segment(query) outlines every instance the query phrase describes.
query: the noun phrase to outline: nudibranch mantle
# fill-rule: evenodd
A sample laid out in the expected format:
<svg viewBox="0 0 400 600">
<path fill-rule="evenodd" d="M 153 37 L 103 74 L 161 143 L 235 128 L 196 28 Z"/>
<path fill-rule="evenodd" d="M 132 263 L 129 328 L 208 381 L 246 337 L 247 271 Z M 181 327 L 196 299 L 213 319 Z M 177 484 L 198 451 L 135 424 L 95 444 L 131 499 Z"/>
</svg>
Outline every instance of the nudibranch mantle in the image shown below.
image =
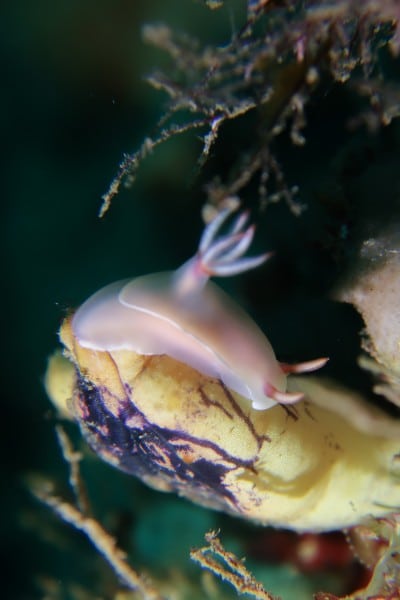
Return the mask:
<svg viewBox="0 0 400 600">
<path fill-rule="evenodd" d="M 130 350 L 143 355 L 167 355 L 190 366 L 205 375 L 219 379 L 229 388 L 251 401 L 253 408 L 259 410 L 270 408 L 278 402 L 293 402 L 303 398 L 301 393 L 286 392 L 286 373 L 313 370 L 323 365 L 326 359 L 319 359 L 291 367 L 279 363 L 267 338 L 251 318 L 225 293 L 208 279 L 212 276 L 228 276 L 256 267 L 268 259 L 269 254 L 254 257 L 242 258 L 253 238 L 254 226 L 245 227 L 248 215 L 241 212 L 226 234 L 218 236 L 220 228 L 231 212 L 231 208 L 220 212 L 204 230 L 197 254 L 176 271 L 152 274 L 114 283 L 105 287 L 91 297 L 78 309 L 72 320 L 72 329 L 77 340 L 81 346 L 98 351 Z"/>
</svg>

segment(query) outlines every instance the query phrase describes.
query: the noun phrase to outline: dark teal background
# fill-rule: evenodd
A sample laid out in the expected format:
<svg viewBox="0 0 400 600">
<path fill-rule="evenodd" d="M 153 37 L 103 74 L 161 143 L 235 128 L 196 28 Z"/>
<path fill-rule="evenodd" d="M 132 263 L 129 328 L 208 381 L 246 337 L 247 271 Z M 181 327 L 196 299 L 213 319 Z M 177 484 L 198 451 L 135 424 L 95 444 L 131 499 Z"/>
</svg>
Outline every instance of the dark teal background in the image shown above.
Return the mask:
<svg viewBox="0 0 400 600">
<path fill-rule="evenodd" d="M 2 147 L 1 174 L 1 229 L 3 280 L 2 406 L 1 561 L 4 577 L 0 597 L 21 600 L 44 597 L 37 580 L 48 575 L 58 581 L 96 581 L 104 563 L 100 558 L 94 572 L 83 564 L 79 550 L 93 554 L 86 542 L 63 527 L 30 496 L 25 478 L 35 472 L 54 478 L 67 496 L 65 472 L 54 436 L 55 415 L 42 386 L 47 357 L 58 344 L 57 331 L 64 314 L 103 285 L 119 278 L 178 266 L 195 248 L 201 225 L 199 215 L 200 195 L 193 206 L 189 184 L 193 176 L 199 144 L 193 136 L 160 152 L 146 163 L 132 191 L 122 192 L 103 221 L 97 218 L 102 198 L 125 152 L 135 150 L 162 114 L 164 98 L 145 83 L 144 78 L 154 65 L 166 62 L 160 53 L 144 45 L 141 38 L 142 23 L 165 20 L 186 30 L 201 31 L 209 21 L 209 11 L 197 3 L 115 0 L 40 2 L 21 1 L 2 5 L 0 20 L 1 79 L 0 114 Z M 102 464 L 88 474 L 96 480 L 95 502 L 102 514 L 101 502 L 124 514 L 133 504 L 135 481 L 125 477 L 119 494 L 119 475 Z M 212 16 L 215 24 L 207 28 L 207 36 L 220 31 L 220 25 L 230 32 L 231 23 L 226 13 Z M 197 544 L 208 527 L 208 519 L 197 536 Z M 147 511 L 152 504 L 141 487 Z M 144 547 L 143 557 L 151 562 L 151 551 Z M 58 527 L 66 538 L 53 539 Z M 184 558 L 194 540 L 188 540 Z M 142 526 L 137 536 L 147 536 Z M 135 506 L 142 503 L 136 496 Z"/>
<path fill-rule="evenodd" d="M 133 275 L 177 267 L 194 252 L 201 229 L 200 208 L 205 198 L 202 176 L 196 177 L 196 161 L 201 145 L 195 132 L 167 144 L 145 162 L 132 189 L 122 191 L 103 220 L 97 218 L 101 197 L 115 174 L 123 153 L 136 149 L 162 115 L 165 97 L 145 84 L 144 77 L 155 65 L 168 64 L 161 53 L 143 44 L 140 31 L 144 22 L 163 21 L 208 40 L 225 43 L 243 15 L 243 7 L 210 12 L 200 2 L 163 0 L 145 2 L 141 0 L 23 1 L 3 5 L 0 23 L 1 67 L 0 119 L 1 126 L 2 290 L 2 404 L 1 563 L 6 576 L 0 597 L 27 600 L 41 597 L 35 579 L 44 573 L 68 579 L 76 569 L 83 582 L 89 573 L 80 573 L 70 551 L 54 553 L 52 536 L 57 526 L 48 513 L 30 497 L 24 478 L 37 471 L 65 484 L 66 478 L 53 433 L 54 412 L 44 392 L 42 383 L 47 357 L 57 345 L 57 331 L 64 314 L 106 283 Z M 386 221 L 399 217 L 398 123 L 373 136 L 363 130 L 349 134 L 345 120 L 357 110 L 358 99 L 337 85 L 330 85 L 309 104 L 308 143 L 304 149 L 294 148 L 283 138 L 276 147 L 289 181 L 301 185 L 301 200 L 310 205 L 302 220 L 296 220 L 284 205 L 274 206 L 260 219 L 255 247 L 259 250 L 275 249 L 276 257 L 271 264 L 228 284 L 270 335 L 282 360 L 301 360 L 320 354 L 331 356 L 330 372 L 363 387 L 369 385 L 363 374 L 347 368 L 358 349 L 361 320 L 350 307 L 335 304 L 328 296 L 351 257 L 363 227 L 378 195 Z M 124 515 L 135 501 L 136 520 L 142 506 L 164 506 L 170 511 L 172 499 L 149 492 L 134 481 L 101 464 L 99 474 L 87 473 L 96 491 L 100 514 L 116 502 Z M 183 503 L 196 525 L 193 542 L 200 543 L 202 533 L 218 519 Z M 142 523 L 135 529 L 143 563 L 156 561 L 142 540 L 151 534 Z M 219 147 L 222 156 L 241 152 L 237 133 L 228 132 L 229 148 Z M 78 555 L 83 541 L 66 533 Z M 168 536 L 157 560 L 159 564 L 168 553 Z M 227 531 L 243 528 L 227 519 Z M 222 170 L 230 167 L 216 159 Z"/>
<path fill-rule="evenodd" d="M 192 169 L 195 153 L 181 150 L 174 158 L 165 152 L 155 178 L 153 160 L 132 192 L 122 193 L 104 220 L 97 219 L 101 198 L 113 176 L 124 152 L 135 149 L 160 116 L 162 101 L 143 80 L 156 54 L 142 44 L 140 30 L 143 22 L 172 15 L 184 25 L 192 19 L 176 9 L 177 3 L 107 0 L 81 2 L 77 1 L 4 3 L 0 20 L 1 68 L 0 120 L 2 133 L 1 188 L 3 261 L 2 356 L 2 506 L 1 531 L 2 571 L 6 575 L 0 594 L 2 598 L 25 599 L 42 597 L 34 579 L 43 574 L 71 576 L 77 566 L 70 554 L 54 554 L 52 541 L 42 534 L 52 516 L 44 511 L 40 521 L 37 503 L 29 497 L 24 478 L 33 471 L 64 479 L 66 475 L 58 455 L 53 426 L 54 415 L 41 383 L 48 356 L 58 344 L 57 331 L 64 313 L 84 300 L 90 293 L 114 279 L 170 267 L 185 259 L 187 249 L 178 248 L 176 220 L 186 212 L 195 232 L 200 228 L 198 216 L 186 203 L 187 192 L 177 197 L 175 191 L 185 186 L 185 171 Z M 193 245 L 190 232 L 181 231 L 182 244 Z M 208 13 L 199 5 L 191 8 L 205 19 Z"/>
</svg>

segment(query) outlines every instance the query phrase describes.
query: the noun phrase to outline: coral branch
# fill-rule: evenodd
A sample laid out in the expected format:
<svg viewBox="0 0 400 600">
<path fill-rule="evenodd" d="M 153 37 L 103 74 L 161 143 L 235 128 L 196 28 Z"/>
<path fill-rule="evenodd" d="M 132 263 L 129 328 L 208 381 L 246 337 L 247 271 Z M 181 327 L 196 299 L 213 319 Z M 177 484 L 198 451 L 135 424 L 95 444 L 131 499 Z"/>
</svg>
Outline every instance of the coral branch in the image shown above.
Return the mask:
<svg viewBox="0 0 400 600">
<path fill-rule="evenodd" d="M 93 518 L 89 517 L 83 515 L 80 510 L 56 495 L 52 493 L 52 483 L 48 481 L 43 481 L 40 485 L 36 484 L 32 489 L 33 495 L 50 508 L 62 519 L 84 533 L 88 537 L 91 542 L 104 557 L 121 580 L 128 588 L 139 592 L 144 600 L 163 600 L 163 598 L 149 583 L 144 581 L 141 576 L 137 574 L 127 562 L 125 553 L 117 547 L 115 539 Z"/>
<path fill-rule="evenodd" d="M 118 173 L 112 181 L 107 191 L 102 197 L 103 201 L 99 211 L 99 217 L 102 218 L 106 213 L 110 207 L 113 197 L 118 194 L 121 185 L 124 181 L 128 187 L 132 184 L 136 176 L 136 172 L 142 160 L 152 152 L 155 148 L 175 135 L 181 134 L 194 129 L 204 127 L 208 121 L 207 119 L 198 119 L 182 125 L 171 125 L 169 128 L 163 129 L 155 139 L 147 138 L 144 140 L 138 151 L 133 154 L 126 154 L 119 166 Z"/>
<path fill-rule="evenodd" d="M 79 465 L 82 457 L 80 453 L 75 450 L 67 434 L 61 426 L 57 426 L 56 431 L 61 450 L 69 469 L 69 481 L 76 500 L 77 507 L 54 494 L 54 486 L 52 482 L 38 477 L 31 478 L 30 490 L 35 497 L 51 509 L 63 520 L 85 534 L 93 545 L 103 556 L 126 587 L 139 593 L 144 600 L 165 600 L 152 585 L 136 572 L 128 563 L 126 554 L 118 547 L 116 541 L 112 535 L 108 533 L 96 519 L 88 514 L 90 503 L 80 471 Z"/>
<path fill-rule="evenodd" d="M 82 454 L 74 449 L 71 442 L 64 429 L 59 424 L 56 429 L 57 438 L 62 451 L 63 457 L 69 468 L 69 482 L 75 497 L 77 505 L 82 513 L 87 515 L 91 512 L 89 498 L 87 492 L 86 487 L 80 474 L 80 470 L 79 466 L 82 459 Z"/>
<path fill-rule="evenodd" d="M 398 115 L 398 100 L 380 92 L 382 88 L 380 49 L 387 44 L 395 58 L 400 52 L 400 11 L 398 0 L 350 0 L 334 2 L 330 0 L 311 0 L 307 2 L 282 2 L 278 0 L 248 0 L 247 19 L 228 43 L 203 45 L 188 35 L 175 33 L 166 25 L 146 25 L 143 29 L 143 39 L 168 55 L 173 66 L 167 72 L 156 71 L 147 78 L 150 84 L 168 95 L 167 109 L 158 126 L 154 140 L 145 140 L 138 152 L 125 157 L 115 178 L 104 196 L 100 216 L 106 212 L 122 181 L 132 182 L 139 164 L 154 147 L 178 133 L 204 126 L 203 147 L 199 159 L 199 167 L 204 165 L 227 122 L 243 118 L 250 112 L 259 111 L 258 123 L 253 127 L 249 150 L 238 157 L 236 178 L 225 195 L 235 194 L 261 170 L 260 201 L 285 199 L 297 215 L 300 210 L 284 182 L 283 175 L 274 168 L 271 146 L 276 137 L 287 130 L 293 144 L 302 145 L 306 142 L 303 133 L 306 123 L 305 108 L 317 87 L 332 82 L 343 84 L 352 78 L 353 90 L 367 91 L 375 110 L 383 114 L 377 125 L 385 124 Z M 167 120 L 183 112 L 184 125 L 161 130 Z M 278 194 L 265 189 L 269 170 L 274 174 Z M 223 5 L 223 0 L 203 0 L 211 9 Z M 371 80 L 378 82 L 378 94 L 368 92 Z M 232 181 L 232 172 L 226 177 Z"/>
<path fill-rule="evenodd" d="M 198 563 L 203 568 L 212 572 L 223 580 L 228 582 L 234 587 L 238 594 L 247 594 L 259 600 L 278 600 L 270 594 L 263 587 L 245 567 L 243 561 L 239 559 L 232 553 L 225 550 L 218 537 L 216 531 L 210 531 L 205 536 L 205 540 L 209 545 L 199 549 L 193 549 L 190 554 L 191 559 Z"/>
</svg>

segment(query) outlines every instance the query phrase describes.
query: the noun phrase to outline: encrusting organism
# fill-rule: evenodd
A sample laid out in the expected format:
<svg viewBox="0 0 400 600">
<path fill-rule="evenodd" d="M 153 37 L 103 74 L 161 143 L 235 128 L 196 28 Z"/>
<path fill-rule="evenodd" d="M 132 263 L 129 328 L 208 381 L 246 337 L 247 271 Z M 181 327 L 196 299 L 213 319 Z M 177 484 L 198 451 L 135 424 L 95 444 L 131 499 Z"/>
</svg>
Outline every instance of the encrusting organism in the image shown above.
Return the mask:
<svg viewBox="0 0 400 600">
<path fill-rule="evenodd" d="M 244 229 L 245 217 L 240 214 L 225 237 L 217 238 L 217 231 L 228 214 L 222 213 L 206 228 L 199 254 L 175 274 L 156 275 L 113 284 L 96 294 L 62 324 L 60 336 L 74 368 L 70 372 L 70 391 L 72 411 L 90 445 L 105 460 L 160 490 L 173 491 L 194 501 L 260 523 L 314 531 L 352 526 L 370 515 L 378 517 L 393 512 L 400 503 L 400 487 L 397 464 L 399 424 L 370 406 L 361 396 L 322 378 L 291 375 L 285 390 L 286 376 L 266 339 L 254 323 L 207 279 L 211 271 L 229 272 L 247 269 L 264 261 L 266 257 L 239 258 L 251 242 L 253 228 Z M 293 368 L 300 371 L 321 366 L 325 360 L 319 359 Z M 236 354 L 239 342 L 243 349 L 242 354 Z M 253 363 L 259 366 L 252 374 Z"/>
</svg>

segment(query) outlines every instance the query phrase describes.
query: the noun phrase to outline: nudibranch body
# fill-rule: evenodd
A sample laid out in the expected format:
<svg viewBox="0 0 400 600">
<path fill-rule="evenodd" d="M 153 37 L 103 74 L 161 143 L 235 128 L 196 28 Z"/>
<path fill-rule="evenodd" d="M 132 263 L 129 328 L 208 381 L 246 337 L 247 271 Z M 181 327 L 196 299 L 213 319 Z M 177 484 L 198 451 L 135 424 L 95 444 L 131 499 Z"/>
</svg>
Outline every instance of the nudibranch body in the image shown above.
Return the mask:
<svg viewBox="0 0 400 600">
<path fill-rule="evenodd" d="M 291 366 L 279 364 L 269 341 L 252 319 L 216 285 L 209 281 L 210 276 L 229 276 L 257 267 L 268 258 L 268 254 L 242 259 L 253 238 L 254 226 L 246 227 L 247 213 L 241 213 L 225 235 L 218 236 L 218 232 L 232 210 L 226 208 L 204 230 L 197 254 L 175 272 L 157 273 L 111 284 L 90 297 L 76 313 L 72 321 L 73 332 L 81 346 L 99 351 L 130 350 L 142 355 L 167 355 L 192 367 L 205 375 L 220 379 L 229 388 L 251 401 L 253 408 L 260 410 L 269 408 L 277 402 L 294 402 L 302 398 L 302 393 L 286 392 L 286 371 L 306 371 L 318 368 L 325 363 L 325 358 Z"/>
</svg>

